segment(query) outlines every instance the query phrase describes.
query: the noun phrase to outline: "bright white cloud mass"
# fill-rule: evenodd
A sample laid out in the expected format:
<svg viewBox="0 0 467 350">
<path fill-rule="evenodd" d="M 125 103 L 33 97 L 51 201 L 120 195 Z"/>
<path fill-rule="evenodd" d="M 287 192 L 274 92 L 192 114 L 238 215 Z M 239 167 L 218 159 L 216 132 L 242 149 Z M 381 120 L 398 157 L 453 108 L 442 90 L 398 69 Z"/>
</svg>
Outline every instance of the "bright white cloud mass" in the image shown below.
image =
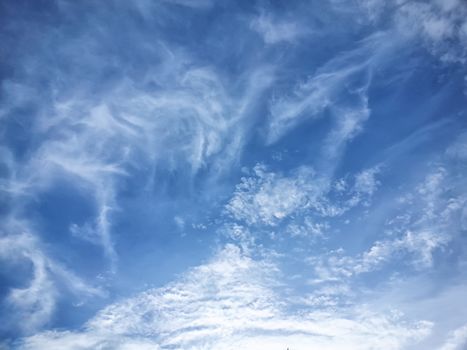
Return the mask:
<svg viewBox="0 0 467 350">
<path fill-rule="evenodd" d="M 0 9 L 0 349 L 25 350 L 59 349 L 300 350 L 380 349 L 459 350 L 467 348 L 467 5 L 463 0 L 256 1 L 192 0 L 137 1 L 3 0 Z"/>
</svg>

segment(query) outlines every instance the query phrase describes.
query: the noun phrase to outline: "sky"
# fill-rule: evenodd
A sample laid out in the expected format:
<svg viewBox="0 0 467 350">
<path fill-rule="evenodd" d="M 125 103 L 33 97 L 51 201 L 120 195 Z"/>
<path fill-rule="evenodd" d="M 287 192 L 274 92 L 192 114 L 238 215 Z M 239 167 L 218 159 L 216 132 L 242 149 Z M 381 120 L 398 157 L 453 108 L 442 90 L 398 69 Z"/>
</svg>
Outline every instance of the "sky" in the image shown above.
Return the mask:
<svg viewBox="0 0 467 350">
<path fill-rule="evenodd" d="M 463 0 L 287 0 L 105 0 L 0 0 L 0 350 L 70 349 L 163 350 L 304 350 L 369 349 L 467 350 L 467 35 L 467 3 Z"/>
</svg>

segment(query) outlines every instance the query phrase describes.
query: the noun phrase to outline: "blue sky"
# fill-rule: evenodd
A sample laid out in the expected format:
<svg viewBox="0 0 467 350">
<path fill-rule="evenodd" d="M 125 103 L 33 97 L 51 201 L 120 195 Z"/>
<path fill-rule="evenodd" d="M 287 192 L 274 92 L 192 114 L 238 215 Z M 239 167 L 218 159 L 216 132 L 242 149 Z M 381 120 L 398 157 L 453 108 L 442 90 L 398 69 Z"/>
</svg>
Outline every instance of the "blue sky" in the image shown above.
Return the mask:
<svg viewBox="0 0 467 350">
<path fill-rule="evenodd" d="M 461 0 L 406 1 L 396 0 L 314 1 L 142 0 L 126 1 L 2 0 L 0 10 L 0 349 L 215 349 L 276 350 L 343 349 L 413 349 L 462 350 L 467 346 L 467 47 L 467 4 Z"/>
</svg>

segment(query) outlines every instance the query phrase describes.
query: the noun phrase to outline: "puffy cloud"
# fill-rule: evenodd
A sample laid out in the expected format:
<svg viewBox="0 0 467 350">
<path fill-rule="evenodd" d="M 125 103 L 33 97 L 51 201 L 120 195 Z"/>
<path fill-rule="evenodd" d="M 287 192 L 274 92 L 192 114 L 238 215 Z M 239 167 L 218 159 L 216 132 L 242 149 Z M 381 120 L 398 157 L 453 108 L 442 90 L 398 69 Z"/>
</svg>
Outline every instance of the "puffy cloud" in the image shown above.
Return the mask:
<svg viewBox="0 0 467 350">
<path fill-rule="evenodd" d="M 226 206 L 226 212 L 236 220 L 242 221 L 249 225 L 262 225 L 277 226 L 280 222 L 306 214 L 322 217 L 332 217 L 339 216 L 354 207 L 362 203 L 367 203 L 377 189 L 379 182 L 376 178 L 380 167 L 368 168 L 353 176 L 351 180 L 337 179 L 333 185 L 328 177 L 318 175 L 311 167 L 301 167 L 296 169 L 288 176 L 278 173 L 271 172 L 263 165 L 255 165 L 252 176 L 242 178 L 241 183 L 237 185 L 233 196 Z M 304 227 L 308 227 L 311 231 L 320 232 L 326 227 L 325 223 L 313 224 L 309 217 L 304 222 Z M 297 234 L 298 226 L 292 226 L 288 228 Z"/>
<path fill-rule="evenodd" d="M 314 180 L 315 175 L 312 169 L 308 168 L 300 168 L 292 177 L 287 177 L 277 176 L 276 174 L 267 172 L 265 166 L 257 165 L 253 170 L 256 177 L 243 178 L 241 183 L 237 186 L 235 194 L 226 207 L 227 212 L 233 216 L 236 220 L 243 220 L 250 225 L 257 224 L 275 225 L 280 221 L 296 211 L 300 210 L 310 204 L 309 201 L 319 196 L 321 191 L 319 188 L 318 181 Z"/>
</svg>

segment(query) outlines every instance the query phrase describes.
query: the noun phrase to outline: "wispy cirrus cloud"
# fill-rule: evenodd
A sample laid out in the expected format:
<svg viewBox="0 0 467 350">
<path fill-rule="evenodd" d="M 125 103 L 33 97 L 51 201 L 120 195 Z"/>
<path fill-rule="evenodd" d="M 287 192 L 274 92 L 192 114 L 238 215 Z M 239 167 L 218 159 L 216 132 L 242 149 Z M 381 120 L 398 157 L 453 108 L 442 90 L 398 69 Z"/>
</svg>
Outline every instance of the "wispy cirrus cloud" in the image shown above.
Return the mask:
<svg viewBox="0 0 467 350">
<path fill-rule="evenodd" d="M 383 34 L 378 34 L 361 43 L 361 46 L 328 61 L 321 67 L 306 82 L 297 84 L 290 95 L 276 96 L 270 103 L 270 120 L 267 141 L 272 143 L 280 139 L 282 135 L 304 120 L 322 118 L 326 109 L 335 114 L 337 127 L 330 133 L 327 147 L 330 153 L 342 143 L 354 136 L 365 120 L 369 117 L 366 92 L 371 76 L 371 65 L 384 47 L 378 47 L 377 41 L 384 41 Z"/>
<path fill-rule="evenodd" d="M 7 321 L 7 326 L 19 326 L 25 333 L 29 333 L 46 324 L 55 310 L 60 289 L 55 282 L 57 278 L 63 283 L 65 288 L 79 299 L 98 296 L 102 297 L 106 294 L 101 288 L 90 285 L 61 264 L 47 256 L 38 239 L 33 233 L 27 232 L 28 226 L 20 222 L 11 222 L 2 228 L 2 235 L 0 239 L 0 259 L 4 266 L 9 266 L 12 270 L 24 264 L 30 264 L 32 277 L 25 287 L 18 287 L 10 290 L 6 299 L 6 308 L 11 308 L 16 316 L 11 318 Z M 6 229 L 10 230 L 7 232 L 3 231 Z"/>
<path fill-rule="evenodd" d="M 13 210 L 6 212 L 6 221 L 19 221 L 31 215 L 31 207 L 62 191 L 63 184 L 80 195 L 75 200 L 89 211 L 85 218 L 70 219 L 65 228 L 54 228 L 59 234 L 100 246 L 109 265 L 95 274 L 118 271 L 119 256 L 113 236 L 115 218 L 122 212 L 119 197 L 135 176 L 140 176 L 139 193 L 146 193 L 158 187 L 157 173 L 162 168 L 166 172 L 187 171 L 187 182 L 192 181 L 201 170 L 212 180 L 228 170 L 237 160 L 248 137 L 251 112 L 260 96 L 273 80 L 272 70 L 266 66 L 254 67 L 239 76 L 235 88 L 227 84 L 226 74 L 213 66 L 202 62 L 193 54 L 165 40 L 166 30 L 173 18 L 166 21 L 160 17 L 168 11 L 185 6 L 190 10 L 209 10 L 211 1 L 186 2 L 182 1 L 153 4 L 140 1 L 131 6 L 116 0 L 113 4 L 116 9 L 134 14 L 145 8 L 145 17 L 158 39 L 148 41 L 148 35 L 130 18 L 124 21 L 126 30 L 119 44 L 139 40 L 149 43 L 135 46 L 133 58 L 125 57 L 125 50 L 118 49 L 112 33 L 120 24 L 113 20 L 105 7 L 93 5 L 81 7 L 65 1 L 47 10 L 58 16 L 68 16 L 80 10 L 88 18 L 88 27 L 83 27 L 72 21 L 49 25 L 38 20 L 29 22 L 28 37 L 33 38 L 38 27 L 42 36 L 35 47 L 17 46 L 13 74 L 1 82 L 6 98 L 0 112 L 5 134 L 16 125 L 23 105 L 29 105 L 30 112 L 24 114 L 17 131 L 19 140 L 6 138 L 2 141 L 6 169 L 0 190 L 8 197 L 7 205 Z M 41 327 L 52 315 L 61 292 L 57 286 L 71 276 L 55 272 L 56 279 L 48 277 L 47 261 L 60 261 L 67 256 L 50 256 L 44 252 L 34 259 L 37 275 L 31 279 L 31 288 L 48 296 L 38 308 L 40 321 L 31 323 L 30 331 Z M 26 230 L 34 242 L 46 241 L 53 235 L 45 232 L 44 223 L 53 222 L 61 213 L 50 213 L 36 228 L 33 219 L 28 218 Z M 23 15 L 12 4 L 5 4 L 9 14 L 8 23 L 14 28 Z M 61 65 L 50 64 L 50 52 L 44 45 L 51 49 Z M 9 229 L 4 224 L 5 242 L 11 242 Z M 13 259 L 15 254 L 22 255 L 21 250 L 13 249 L 7 259 Z M 102 58 L 111 63 L 103 69 L 101 65 Z M 65 250 L 55 250 L 52 255 L 65 254 Z M 45 78 L 49 83 L 45 89 L 41 83 Z M 34 318 L 35 311 L 26 306 Z M 143 67 L 136 65 L 137 60 Z"/>
</svg>

